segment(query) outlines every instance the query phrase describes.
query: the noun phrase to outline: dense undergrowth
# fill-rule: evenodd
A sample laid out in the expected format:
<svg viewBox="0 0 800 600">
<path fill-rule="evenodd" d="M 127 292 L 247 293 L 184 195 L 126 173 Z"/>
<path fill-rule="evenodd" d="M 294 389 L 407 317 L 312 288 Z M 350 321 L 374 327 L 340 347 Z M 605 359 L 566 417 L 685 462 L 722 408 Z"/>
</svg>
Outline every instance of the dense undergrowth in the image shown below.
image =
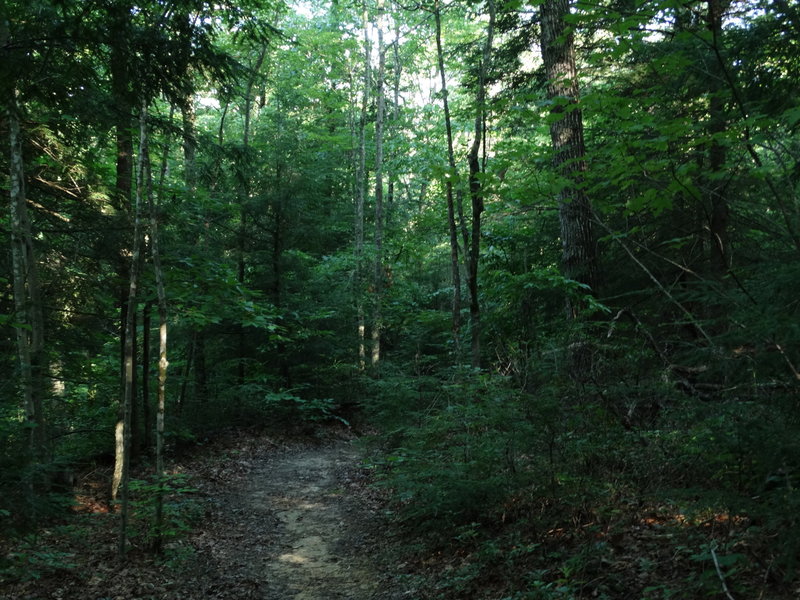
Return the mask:
<svg viewBox="0 0 800 600">
<path fill-rule="evenodd" d="M 408 557 L 433 583 L 426 598 L 495 598 L 500 599 L 607 598 L 612 599 L 730 597 L 790 598 L 796 594 L 800 531 L 797 514 L 800 492 L 796 489 L 798 422 L 793 389 L 751 386 L 704 396 L 687 393 L 667 372 L 658 380 L 601 385 L 596 381 L 575 382 L 554 372 L 550 382 L 523 392 L 512 378 L 465 370 L 432 371 L 411 376 L 384 372 L 384 377 L 372 383 L 366 410 L 381 427 L 377 443 L 382 450 L 372 464 L 378 483 L 391 491 L 390 515 L 403 531 Z"/>
</svg>

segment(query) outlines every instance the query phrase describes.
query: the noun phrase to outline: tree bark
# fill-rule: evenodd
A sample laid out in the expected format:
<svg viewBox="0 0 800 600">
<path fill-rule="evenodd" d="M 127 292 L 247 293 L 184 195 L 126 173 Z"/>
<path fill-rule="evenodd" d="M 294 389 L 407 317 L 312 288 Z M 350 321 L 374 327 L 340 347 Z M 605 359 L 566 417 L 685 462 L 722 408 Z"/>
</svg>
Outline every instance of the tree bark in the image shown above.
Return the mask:
<svg viewBox="0 0 800 600">
<path fill-rule="evenodd" d="M 156 502 L 154 549 L 159 553 L 162 549 L 164 479 L 165 475 L 164 460 L 164 437 L 167 372 L 168 368 L 167 351 L 167 304 L 163 270 L 161 262 L 160 237 L 158 222 L 158 211 L 154 199 L 146 125 L 148 107 L 144 104 L 141 111 L 141 118 L 144 123 L 141 159 L 150 219 L 150 246 L 157 291 L 159 324 L 159 351 L 156 424 L 156 473 L 159 484 L 159 491 Z"/>
<path fill-rule="evenodd" d="M 183 100 L 180 107 L 181 111 L 182 125 L 182 143 L 184 158 L 184 179 L 188 192 L 192 197 L 195 193 L 197 184 L 196 153 L 197 142 L 196 127 L 196 113 L 192 95 L 188 94 Z"/>
<path fill-rule="evenodd" d="M 559 214 L 562 248 L 562 269 L 565 277 L 586 285 L 594 292 L 598 281 L 598 275 L 596 243 L 591 220 L 591 204 L 584 188 L 584 175 L 586 168 L 582 114 L 579 104 L 579 95 L 573 33 L 567 26 L 566 19 L 570 11 L 568 0 L 546 0 L 541 8 L 542 39 L 541 44 L 542 55 L 548 81 L 548 99 L 552 102 L 550 131 L 554 155 L 554 167 L 564 180 L 562 190 L 559 196 Z M 584 308 L 581 303 L 567 299 L 567 309 L 568 319 L 577 319 Z"/>
<path fill-rule="evenodd" d="M 146 112 L 143 108 L 140 118 L 140 159 L 137 171 L 137 183 L 134 208 L 134 229 L 127 304 L 125 356 L 125 383 L 121 415 L 121 419 L 117 426 L 117 445 L 119 454 L 115 471 L 115 492 L 119 491 L 120 507 L 120 522 L 118 550 L 121 557 L 127 551 L 127 531 L 129 516 L 128 486 L 130 477 L 130 456 L 131 452 L 132 404 L 134 400 L 135 362 L 135 350 L 134 341 L 135 317 L 138 301 L 138 294 L 141 248 L 141 209 L 145 172 L 144 165 L 148 142 Z"/>
<path fill-rule="evenodd" d="M 367 187 L 366 146 L 366 124 L 370 97 L 371 75 L 371 43 L 369 33 L 369 17 L 366 0 L 362 8 L 362 24 L 364 35 L 363 41 L 364 51 L 364 74 L 363 89 L 358 129 L 358 160 L 356 178 L 357 189 L 355 197 L 354 234 L 354 280 L 357 326 L 357 349 L 359 369 L 363 371 L 366 367 L 366 319 L 364 305 L 364 216 Z"/>
<path fill-rule="evenodd" d="M 248 207 L 251 190 L 249 172 L 246 165 L 244 165 L 245 172 L 240 172 L 241 181 L 240 220 L 238 235 L 237 280 L 243 286 L 246 281 L 246 263 Z M 269 47 L 264 43 L 254 65 L 246 86 L 244 102 L 244 119 L 242 141 L 245 159 L 249 161 L 250 133 L 253 103 L 253 89 L 256 78 L 263 64 Z M 240 323 L 237 329 L 238 362 L 237 369 L 237 382 L 240 386 L 244 385 L 246 377 L 246 344 L 245 327 Z"/>
<path fill-rule="evenodd" d="M 478 273 L 481 233 L 481 216 L 484 209 L 483 191 L 479 177 L 482 171 L 480 156 L 481 146 L 485 148 L 486 94 L 486 79 L 493 41 L 495 18 L 495 9 L 494 0 L 488 0 L 489 20 L 487 27 L 487 35 L 482 55 L 476 95 L 476 113 L 474 127 L 474 136 L 468 157 L 469 171 L 469 186 L 472 214 L 470 245 L 467 263 L 467 281 L 470 298 L 471 360 L 472 368 L 480 368 L 481 358 L 481 336 L 480 307 L 478 291 Z"/>
<path fill-rule="evenodd" d="M 459 263 L 459 251 L 458 232 L 455 214 L 454 187 L 454 180 L 457 180 L 457 170 L 454 153 L 452 128 L 441 35 L 442 30 L 439 0 L 435 0 L 433 9 L 434 15 L 438 68 L 441 81 L 447 145 L 448 166 L 450 171 L 446 176 L 445 183 L 450 243 L 451 275 L 453 286 L 452 309 L 452 331 L 457 357 L 460 353 L 461 301 L 461 281 Z"/>
<path fill-rule="evenodd" d="M 9 207 L 11 238 L 12 272 L 15 314 L 15 326 L 18 358 L 20 369 L 20 382 L 25 411 L 26 421 L 30 428 L 30 441 L 31 461 L 37 462 L 45 458 L 46 448 L 45 422 L 43 409 L 44 329 L 43 311 L 37 261 L 35 253 L 27 204 L 24 163 L 16 91 L 12 88 L 7 105 L 7 117 L 10 152 L 9 168 L 10 202 Z"/>
<path fill-rule="evenodd" d="M 147 301 L 142 310 L 142 338 L 141 383 L 141 401 L 143 426 L 142 433 L 142 449 L 147 450 L 152 446 L 151 427 L 150 392 L 150 375 L 149 371 L 150 367 L 151 341 L 151 316 L 152 302 Z"/>
<path fill-rule="evenodd" d="M 711 238 L 710 248 L 711 252 L 711 267 L 715 277 L 722 278 L 730 269 L 730 256 L 728 231 L 729 215 L 729 206 L 726 196 L 724 170 L 726 155 L 725 148 L 718 138 L 727 130 L 724 101 L 721 94 L 725 77 L 715 55 L 709 63 L 717 68 L 713 76 L 708 78 L 709 84 L 709 117 L 708 132 L 711 138 L 709 150 L 709 180 L 710 220 L 709 227 Z M 707 27 L 711 31 L 713 48 L 718 53 L 721 45 L 722 21 L 725 0 L 707 0 Z"/>
<path fill-rule="evenodd" d="M 383 39 L 384 0 L 378 0 L 377 12 L 378 71 L 376 84 L 377 88 L 377 106 L 375 132 L 375 227 L 374 241 L 375 247 L 375 265 L 373 285 L 374 289 L 373 299 L 372 348 L 371 363 L 375 368 L 381 360 L 381 340 L 383 324 L 382 308 L 384 267 L 383 258 L 383 136 L 385 105 L 385 49 Z"/>
<path fill-rule="evenodd" d="M 399 52 L 400 36 L 400 23 L 399 19 L 394 19 L 394 41 L 392 45 L 393 59 L 393 101 L 391 125 L 393 134 L 398 134 L 399 124 L 400 81 L 402 69 L 400 62 Z M 386 226 L 389 227 L 391 220 L 391 216 L 394 211 L 396 175 L 393 168 L 388 177 L 387 192 Z M 391 158 L 394 158 L 394 152 Z"/>
<path fill-rule="evenodd" d="M 125 3 L 114 7 L 110 15 L 110 44 L 111 50 L 109 67 L 115 115 L 116 177 L 112 203 L 114 208 L 127 225 L 129 221 L 131 206 L 133 169 L 132 98 L 129 62 L 128 31 L 131 7 Z M 129 449 L 130 440 L 126 441 L 126 436 L 130 436 L 130 428 L 125 426 L 125 422 L 130 420 L 131 406 L 125 404 L 125 395 L 132 393 L 136 374 L 127 372 L 129 358 L 132 369 L 135 362 L 132 341 L 128 335 L 131 329 L 129 320 L 133 319 L 136 307 L 130 305 L 130 283 L 134 278 L 133 265 L 138 266 L 138 255 L 133 261 L 127 258 L 130 240 L 123 234 L 120 239 L 117 268 L 120 281 L 129 281 L 128 291 L 122 283 L 119 288 L 120 308 L 120 390 L 122 398 L 119 403 L 118 420 L 115 430 L 115 467 L 112 479 L 111 493 L 112 499 L 116 500 L 127 471 L 126 461 L 130 462 Z M 124 551 L 125 538 L 120 537 L 120 552 Z"/>
</svg>

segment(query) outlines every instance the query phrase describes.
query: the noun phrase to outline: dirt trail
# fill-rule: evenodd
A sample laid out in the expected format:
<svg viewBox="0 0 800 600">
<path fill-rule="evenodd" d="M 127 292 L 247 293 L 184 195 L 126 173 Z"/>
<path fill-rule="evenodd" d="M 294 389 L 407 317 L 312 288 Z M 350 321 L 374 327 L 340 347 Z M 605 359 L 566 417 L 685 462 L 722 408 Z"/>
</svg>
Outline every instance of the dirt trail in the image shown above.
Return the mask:
<svg viewBox="0 0 800 600">
<path fill-rule="evenodd" d="M 174 520 L 184 514 L 191 517 L 191 532 L 169 541 L 161 558 L 147 551 L 146 541 L 135 537 L 123 562 L 116 555 L 118 518 L 110 513 L 78 515 L 67 530 L 42 529 L 35 549 L 61 561 L 33 577 L 4 580 L 0 576 L 0 600 L 365 600 L 416 600 L 424 596 L 412 590 L 401 590 L 400 582 L 409 583 L 401 565 L 391 564 L 385 551 L 389 544 L 382 515 L 383 500 L 368 484 L 367 472 L 359 466 L 359 452 L 342 432 L 324 430 L 305 442 L 237 431 L 174 463 L 174 471 L 187 474 L 195 492 L 172 498 L 166 520 L 179 528 Z M 138 522 L 150 517 L 145 512 Z"/>
<path fill-rule="evenodd" d="M 249 475 L 220 500 L 214 521 L 203 536 L 195 542 L 205 558 L 205 572 L 195 588 L 203 588 L 203 597 L 279 600 L 391 600 L 410 597 L 392 589 L 391 582 L 375 559 L 378 549 L 378 516 L 362 495 L 352 493 L 357 472 L 358 454 L 349 442 L 338 441 L 315 447 L 303 446 L 272 452 L 258 459 Z"/>
</svg>

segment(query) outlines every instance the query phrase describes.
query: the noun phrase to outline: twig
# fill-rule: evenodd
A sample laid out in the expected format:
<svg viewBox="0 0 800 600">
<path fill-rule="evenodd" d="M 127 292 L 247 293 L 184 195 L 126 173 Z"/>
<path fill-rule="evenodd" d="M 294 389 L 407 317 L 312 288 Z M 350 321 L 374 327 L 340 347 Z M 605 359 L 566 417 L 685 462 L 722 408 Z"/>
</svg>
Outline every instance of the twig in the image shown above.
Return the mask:
<svg viewBox="0 0 800 600">
<path fill-rule="evenodd" d="M 691 312 L 678 301 L 651 272 L 634 254 L 631 250 L 624 242 L 619 235 L 615 234 L 599 217 L 596 213 L 593 212 L 593 221 L 608 233 L 622 248 L 628 255 L 645 273 L 650 279 L 667 298 L 673 304 L 689 319 L 689 321 L 709 344 L 712 348 L 715 344 Z"/>
<path fill-rule="evenodd" d="M 715 549 L 712 545 L 710 548 L 711 555 L 715 566 L 716 571 L 721 582 L 722 588 L 725 595 L 729 600 L 735 600 L 731 594 L 727 586 L 724 576 L 722 572 L 716 555 Z"/>
</svg>

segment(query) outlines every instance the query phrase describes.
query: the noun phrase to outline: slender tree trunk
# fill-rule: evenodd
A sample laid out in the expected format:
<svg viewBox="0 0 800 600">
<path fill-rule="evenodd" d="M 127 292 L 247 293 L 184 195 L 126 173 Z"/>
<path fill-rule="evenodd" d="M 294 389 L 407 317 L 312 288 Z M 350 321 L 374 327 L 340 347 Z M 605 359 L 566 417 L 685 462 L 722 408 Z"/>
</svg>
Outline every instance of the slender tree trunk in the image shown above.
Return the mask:
<svg viewBox="0 0 800 600">
<path fill-rule="evenodd" d="M 130 15 L 130 5 L 120 4 L 113 9 L 110 15 L 110 41 L 111 49 L 109 69 L 115 113 L 116 159 L 116 180 L 112 202 L 115 210 L 129 222 L 131 207 L 133 168 L 132 106 L 129 69 L 128 26 Z M 131 312 L 137 308 L 130 305 L 130 283 L 134 279 L 133 266 L 138 264 L 138 255 L 134 262 L 127 258 L 130 241 L 126 234 L 120 238 L 118 261 L 119 281 L 129 281 L 128 291 L 121 283 L 119 291 L 120 305 L 120 383 L 121 399 L 119 404 L 118 419 L 115 429 L 115 465 L 111 489 L 112 500 L 116 500 L 127 472 L 126 461 L 131 461 L 126 445 L 126 436 L 130 436 L 130 430 L 125 425 L 126 419 L 130 420 L 131 407 L 125 404 L 125 396 L 133 391 L 127 388 L 134 386 L 135 374 L 127 372 L 129 357 L 132 368 L 135 358 L 132 353 L 132 341 L 129 337 L 129 320 L 134 318 Z M 124 550 L 125 538 L 120 536 L 120 550 Z"/>
<path fill-rule="evenodd" d="M 144 165 L 148 142 L 146 112 L 143 108 L 140 118 L 140 159 L 137 171 L 137 183 L 134 208 L 134 225 L 132 254 L 130 264 L 130 273 L 126 323 L 125 364 L 125 384 L 122 407 L 122 418 L 117 426 L 117 446 L 121 456 L 115 471 L 115 479 L 118 486 L 120 505 L 120 522 L 118 551 L 121 557 L 126 552 L 129 514 L 129 500 L 128 493 L 130 473 L 131 434 L 132 422 L 131 415 L 134 398 L 135 362 L 135 348 L 134 343 L 135 315 L 137 310 L 141 245 L 141 209 L 145 172 Z"/>
<path fill-rule="evenodd" d="M 276 197 L 273 206 L 273 212 L 274 218 L 272 235 L 272 263 L 273 275 L 272 298 L 273 304 L 278 311 L 282 308 L 283 300 L 282 290 L 283 286 L 283 260 L 284 238 L 284 183 L 283 178 L 284 165 L 283 160 L 279 159 L 276 164 L 275 169 L 276 178 L 275 183 L 275 189 Z M 280 339 L 276 347 L 277 352 L 278 368 L 285 388 L 292 388 L 290 365 L 287 356 L 286 342 Z"/>
<path fill-rule="evenodd" d="M 480 341 L 481 335 L 480 308 L 478 290 L 478 270 L 480 251 L 481 227 L 481 215 L 484 209 L 483 191 L 479 177 L 482 171 L 480 156 L 481 145 L 485 146 L 486 98 L 486 78 L 492 50 L 495 20 L 495 9 L 494 0 L 488 0 L 489 21 L 487 28 L 487 36 L 482 55 L 476 100 L 477 105 L 474 128 L 474 136 L 468 157 L 469 169 L 469 186 L 472 214 L 470 245 L 467 263 L 467 281 L 470 298 L 471 358 L 471 365 L 475 368 L 480 368 L 481 350 Z"/>
<path fill-rule="evenodd" d="M 184 180 L 189 194 L 193 196 L 196 190 L 197 183 L 196 162 L 196 148 L 197 144 L 196 125 L 196 115 L 193 97 L 190 93 L 183 100 L 181 107 L 183 148 L 184 160 Z"/>
<path fill-rule="evenodd" d="M 195 344 L 194 369 L 195 383 L 195 389 L 194 394 L 198 403 L 204 403 L 208 398 L 207 369 L 206 364 L 205 339 L 205 331 L 201 328 L 197 333 Z"/>
<path fill-rule="evenodd" d="M 358 131 L 358 157 L 354 225 L 355 295 L 357 324 L 358 364 L 362 372 L 366 366 L 366 321 L 364 303 L 364 217 L 367 183 L 366 152 L 366 124 L 369 105 L 371 80 L 371 43 L 369 35 L 369 18 L 366 0 L 363 5 L 362 17 L 364 54 L 364 80 Z"/>
<path fill-rule="evenodd" d="M 196 150 L 197 146 L 196 114 L 193 95 L 188 93 L 181 104 L 182 126 L 182 144 L 184 159 L 184 181 L 191 199 L 195 198 L 197 183 Z M 205 338 L 206 328 L 201 324 L 195 324 L 189 362 L 193 367 L 195 382 L 193 397 L 199 404 L 205 401 L 207 393 L 207 386 L 205 350 Z M 202 209 L 204 226 L 196 242 L 200 252 L 205 253 L 207 230 L 207 220 L 204 207 Z M 186 371 L 182 380 L 181 390 L 177 404 L 181 408 L 184 402 L 189 373 L 189 366 Z M 228 107 L 226 102 L 220 123 L 218 134 L 218 144 L 222 146 L 224 122 Z M 159 186 L 159 198 L 162 189 L 167 157 L 166 151 L 163 158 Z"/>
<path fill-rule="evenodd" d="M 131 400 L 130 411 L 130 459 L 134 462 L 138 460 L 140 439 L 139 422 L 140 415 L 138 410 L 139 388 L 139 375 L 137 367 L 138 357 L 138 313 L 134 311 L 133 324 L 128 332 L 131 337 L 131 342 L 133 350 L 133 364 Z M 144 260 L 144 252 L 140 250 L 140 261 Z M 137 268 L 141 274 L 142 269 L 142 264 Z"/>
<path fill-rule="evenodd" d="M 546 0 L 541 8 L 542 16 L 542 54 L 548 80 L 548 97 L 552 102 L 551 114 L 555 117 L 551 123 L 550 131 L 554 154 L 554 166 L 565 181 L 559 200 L 559 214 L 562 244 L 562 268 L 565 277 L 589 286 L 593 291 L 596 287 L 598 276 L 596 243 L 592 226 L 590 201 L 584 188 L 584 174 L 586 169 L 582 114 L 578 105 L 579 95 L 573 33 L 567 27 L 566 20 L 570 11 L 568 0 Z M 568 299 L 567 304 L 568 319 L 577 319 L 583 307 L 578 303 Z"/>
<path fill-rule="evenodd" d="M 718 138 L 727 130 L 724 101 L 721 94 L 726 75 L 722 72 L 723 66 L 718 64 L 716 57 L 712 57 L 711 64 L 717 67 L 713 76 L 708 78 L 710 86 L 709 93 L 709 121 L 708 132 L 711 138 L 709 153 L 709 168 L 710 180 L 709 185 L 710 207 L 711 262 L 712 272 L 721 279 L 730 269 L 730 258 L 728 228 L 729 216 L 729 206 L 726 196 L 726 179 L 724 171 L 726 156 L 725 148 Z M 718 53 L 721 42 L 722 22 L 725 0 L 708 0 L 707 27 L 711 31 L 714 50 Z"/>
<path fill-rule="evenodd" d="M 251 190 L 249 170 L 244 164 L 244 170 L 241 174 L 240 220 L 238 238 L 237 279 L 242 286 L 246 283 L 246 257 L 248 230 L 248 207 Z M 245 160 L 249 161 L 250 134 L 253 106 L 253 87 L 266 57 L 268 47 L 265 43 L 261 49 L 255 63 L 245 91 L 244 106 L 244 118 L 242 144 L 244 151 Z M 237 377 L 238 386 L 244 385 L 246 374 L 245 362 L 246 358 L 246 338 L 244 325 L 239 324 L 237 335 L 238 354 Z"/>
<path fill-rule="evenodd" d="M 400 40 L 400 23 L 398 19 L 394 19 L 394 41 L 392 45 L 393 57 L 393 97 L 392 118 L 391 122 L 392 128 L 392 134 L 397 135 L 399 130 L 400 77 L 401 79 L 402 66 L 400 63 L 399 48 Z M 393 168 L 388 177 L 386 209 L 386 226 L 389 226 L 391 219 L 391 215 L 394 211 L 396 175 Z M 395 152 L 392 156 L 394 159 Z"/>
<path fill-rule="evenodd" d="M 152 446 L 151 424 L 150 395 L 150 356 L 151 352 L 150 348 L 151 340 L 151 316 L 152 302 L 148 301 L 144 306 L 142 310 L 142 342 L 141 379 L 141 401 L 143 426 L 142 433 L 142 449 L 147 450 Z"/>
<path fill-rule="evenodd" d="M 376 84 L 377 90 L 377 104 L 375 134 L 375 227 L 374 243 L 375 247 L 375 265 L 373 285 L 374 289 L 374 298 L 372 333 L 372 354 L 371 361 L 373 366 L 377 366 L 381 358 L 381 341 L 383 322 L 382 310 L 384 269 L 383 260 L 383 183 L 383 137 L 385 105 L 385 92 L 384 88 L 385 68 L 385 50 L 383 40 L 384 8 L 384 0 L 378 0 L 377 13 L 378 71 Z"/>
<path fill-rule="evenodd" d="M 159 483 L 159 491 L 156 502 L 154 549 L 159 553 L 162 549 L 164 479 L 165 475 L 164 462 L 164 434 L 167 372 L 168 368 L 167 351 L 167 304 L 163 270 L 161 262 L 160 236 L 158 221 L 158 212 L 154 199 L 146 126 L 147 108 L 146 104 L 142 106 L 141 118 L 143 122 L 142 147 L 141 151 L 147 200 L 150 218 L 150 246 L 157 291 L 159 323 L 159 351 L 156 424 L 156 473 Z"/>
<path fill-rule="evenodd" d="M 461 301 L 461 281 L 459 263 L 459 250 L 458 233 L 455 212 L 454 189 L 454 180 L 457 180 L 457 170 L 454 153 L 452 128 L 441 34 L 442 30 L 439 0 L 436 0 L 434 4 L 435 35 L 436 41 L 438 68 L 441 82 L 447 146 L 448 164 L 450 171 L 446 177 L 445 184 L 450 242 L 451 274 L 453 285 L 452 310 L 452 329 L 457 357 L 460 353 Z"/>
<path fill-rule="evenodd" d="M 24 165 L 16 91 L 11 89 L 7 106 L 7 117 L 10 151 L 9 172 L 10 200 L 9 208 L 11 237 L 12 271 L 15 313 L 17 350 L 20 369 L 20 381 L 25 411 L 26 421 L 30 428 L 30 439 L 31 461 L 38 462 L 45 458 L 45 422 L 43 409 L 44 329 L 43 311 L 38 271 L 38 265 L 34 250 L 29 213 L 27 207 Z"/>
<path fill-rule="evenodd" d="M 196 370 L 195 361 L 195 356 L 197 348 L 198 338 L 196 331 L 191 339 L 186 360 L 181 377 L 181 383 L 179 393 L 176 402 L 175 411 L 178 416 L 183 415 L 183 407 L 185 406 L 190 375 L 194 366 Z"/>
</svg>

